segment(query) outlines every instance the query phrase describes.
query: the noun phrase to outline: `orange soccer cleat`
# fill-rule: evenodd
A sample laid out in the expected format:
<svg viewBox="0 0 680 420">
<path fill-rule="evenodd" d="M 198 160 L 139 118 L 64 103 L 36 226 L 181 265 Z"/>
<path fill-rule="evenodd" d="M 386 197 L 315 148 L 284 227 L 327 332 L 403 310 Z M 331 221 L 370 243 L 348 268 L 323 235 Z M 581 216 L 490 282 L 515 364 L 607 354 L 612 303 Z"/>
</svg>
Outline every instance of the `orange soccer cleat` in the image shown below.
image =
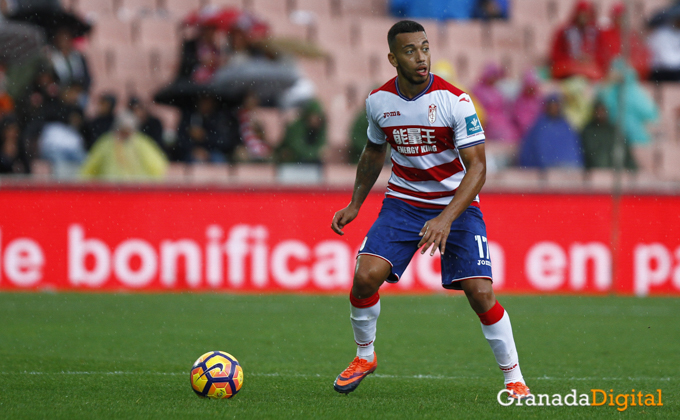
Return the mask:
<svg viewBox="0 0 680 420">
<path fill-rule="evenodd" d="M 506 385 L 506 389 L 510 391 L 508 394 L 508 398 L 511 398 L 519 400 L 523 400 L 527 398 L 533 398 L 529 388 L 525 384 L 521 382 L 513 382 Z"/>
<path fill-rule="evenodd" d="M 369 362 L 356 356 L 350 364 L 348 368 L 343 371 L 336 379 L 334 383 L 334 388 L 337 392 L 347 394 L 355 390 L 366 376 L 374 372 L 377 367 L 377 357 L 375 353 L 373 354 L 373 362 Z"/>
</svg>

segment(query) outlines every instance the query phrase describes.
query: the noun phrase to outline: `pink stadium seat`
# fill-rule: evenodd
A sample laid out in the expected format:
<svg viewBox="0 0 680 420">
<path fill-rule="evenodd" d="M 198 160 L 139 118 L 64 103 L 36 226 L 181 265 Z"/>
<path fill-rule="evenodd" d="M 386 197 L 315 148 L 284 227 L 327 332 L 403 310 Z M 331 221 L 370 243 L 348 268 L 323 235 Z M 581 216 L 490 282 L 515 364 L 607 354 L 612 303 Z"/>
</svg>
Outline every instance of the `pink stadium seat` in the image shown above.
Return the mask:
<svg viewBox="0 0 680 420">
<path fill-rule="evenodd" d="M 543 184 L 543 174 L 538 170 L 532 169 L 512 168 L 508 168 L 499 173 L 498 182 L 505 188 L 508 189 L 536 190 L 541 188 Z"/>
<path fill-rule="evenodd" d="M 614 171 L 610 169 L 594 169 L 587 172 L 585 176 L 585 185 L 590 189 L 598 191 L 611 191 L 614 185 L 614 181 L 615 175 Z"/>
<path fill-rule="evenodd" d="M 385 57 L 390 52 L 387 44 L 387 34 L 389 29 L 397 20 L 390 17 L 374 17 L 370 18 L 365 18 L 358 20 L 358 24 L 359 46 L 365 51 L 378 54 Z"/>
<path fill-rule="evenodd" d="M 545 179 L 549 188 L 575 190 L 582 189 L 584 185 L 584 171 L 580 169 L 566 169 L 556 168 L 547 170 Z"/>
<path fill-rule="evenodd" d="M 52 172 L 51 166 L 49 162 L 45 160 L 36 159 L 31 162 L 31 173 L 33 177 L 46 178 L 50 176 Z"/>
<path fill-rule="evenodd" d="M 232 171 L 233 177 L 236 183 L 245 185 L 254 184 L 274 184 L 276 180 L 276 167 L 272 164 L 239 164 L 234 166 Z"/>
<path fill-rule="evenodd" d="M 292 22 L 288 17 L 284 16 L 276 19 L 268 19 L 267 21 L 270 26 L 272 36 L 276 38 L 290 38 L 302 40 L 308 40 L 310 37 L 311 29 L 311 25 L 303 25 Z"/>
<path fill-rule="evenodd" d="M 222 7 L 230 7 L 243 8 L 244 0 L 210 0 L 209 4 L 213 6 Z"/>
<path fill-rule="evenodd" d="M 243 4 L 243 8 L 257 15 L 281 18 L 287 16 L 291 10 L 289 10 L 289 1 L 254 0 L 244 0 Z"/>
<path fill-rule="evenodd" d="M 314 12 L 317 16 L 330 17 L 332 16 L 331 6 L 332 0 L 296 0 L 295 5 L 295 10 L 308 11 Z"/>
<path fill-rule="evenodd" d="M 497 50 L 515 52 L 519 55 L 524 48 L 523 37 L 523 29 L 521 26 L 508 23 L 492 22 L 490 26 L 492 47 Z"/>
<path fill-rule="evenodd" d="M 545 0 L 516 0 L 511 3 L 510 16 L 512 22 L 521 23 L 548 22 L 548 2 Z"/>
<path fill-rule="evenodd" d="M 333 76 L 336 80 L 343 81 L 350 81 L 358 79 L 370 79 L 371 75 L 370 58 L 368 54 L 364 54 L 354 48 L 345 48 L 338 46 L 333 52 L 332 62 Z"/>
<path fill-rule="evenodd" d="M 173 48 L 150 48 L 149 52 L 150 68 L 152 73 L 158 80 L 169 83 L 176 75 L 177 68 L 180 57 L 180 53 L 178 47 Z"/>
<path fill-rule="evenodd" d="M 147 18 L 138 21 L 138 43 L 144 46 L 152 46 L 167 49 L 179 49 L 180 41 L 178 35 L 178 27 L 175 21 L 168 19 L 163 19 Z"/>
<path fill-rule="evenodd" d="M 117 10 L 114 7 L 115 2 L 112 0 L 76 0 L 71 2 L 71 4 L 65 4 L 65 7 L 75 10 L 79 14 L 89 19 L 99 19 L 113 16 Z"/>
<path fill-rule="evenodd" d="M 150 65 L 150 59 L 147 51 L 139 49 L 127 47 L 111 47 L 115 54 L 113 73 L 120 77 L 126 78 L 130 76 L 136 76 L 147 77 L 151 76 Z"/>
<path fill-rule="evenodd" d="M 466 22 L 456 21 L 450 21 L 446 23 L 446 46 L 451 50 L 457 50 L 463 48 L 481 48 L 483 45 L 484 34 L 483 36 L 484 26 L 482 23 L 470 21 Z"/>
<path fill-rule="evenodd" d="M 112 73 L 115 59 L 113 51 L 108 51 L 103 48 L 95 48 L 89 47 L 84 53 L 88 63 L 90 71 L 95 82 L 95 83 L 102 78 L 107 77 Z"/>
<path fill-rule="evenodd" d="M 316 37 L 314 40 L 323 48 L 330 50 L 337 48 L 347 48 L 358 44 L 359 40 L 358 25 L 353 19 L 331 18 L 326 19 L 319 17 L 315 27 Z"/>
<path fill-rule="evenodd" d="M 198 10 L 207 3 L 202 0 L 159 0 L 159 9 L 167 11 L 172 17 L 178 19 L 182 19 L 190 13 Z"/>
<path fill-rule="evenodd" d="M 266 140 L 269 145 L 274 146 L 278 144 L 282 138 L 284 133 L 284 122 L 280 113 L 277 109 L 267 108 L 258 108 L 255 112 L 255 118 L 262 124 Z"/>
<path fill-rule="evenodd" d="M 188 170 L 187 165 L 182 163 L 172 162 L 168 167 L 166 174 L 166 181 L 171 182 L 182 182 L 186 181 L 187 174 Z"/>
<path fill-rule="evenodd" d="M 680 180 L 680 143 L 674 141 L 672 142 L 665 142 L 663 145 L 661 156 L 660 174 L 663 179 L 678 181 Z"/>
<path fill-rule="evenodd" d="M 158 5 L 158 0 L 118 0 L 119 7 L 119 11 L 121 11 L 132 16 L 147 15 L 153 14 L 156 10 Z"/>
<path fill-rule="evenodd" d="M 340 14 L 344 16 L 351 16 L 363 18 L 369 16 L 383 16 L 387 15 L 387 0 L 337 0 L 340 5 Z"/>
<path fill-rule="evenodd" d="M 122 21 L 116 18 L 99 18 L 93 25 L 93 29 L 91 35 L 91 42 L 94 47 L 119 46 L 128 46 L 132 45 L 133 35 L 133 26 L 132 22 L 126 21 Z"/>
<path fill-rule="evenodd" d="M 323 175 L 324 183 L 328 185 L 351 187 L 354 183 L 356 175 L 356 165 L 338 164 L 324 164 Z"/>
<path fill-rule="evenodd" d="M 186 173 L 188 175 L 187 180 L 194 183 L 211 183 L 209 184 L 225 183 L 229 181 L 230 166 L 227 164 L 196 164 L 188 166 Z"/>
<path fill-rule="evenodd" d="M 180 116 L 178 109 L 173 107 L 162 105 L 150 104 L 149 107 L 150 111 L 158 118 L 161 120 L 165 131 L 173 131 L 177 128 Z"/>
<path fill-rule="evenodd" d="M 663 154 L 666 154 L 666 145 L 672 144 L 668 141 L 665 141 L 656 145 L 641 146 L 633 148 L 632 152 L 639 169 L 641 172 L 656 173 L 663 162 L 661 162 Z"/>
<path fill-rule="evenodd" d="M 662 84 L 661 99 L 662 107 L 660 108 L 661 114 L 661 124 L 667 140 L 676 139 L 678 134 L 677 129 L 678 131 L 678 111 L 680 108 L 680 86 L 670 83 Z"/>
</svg>

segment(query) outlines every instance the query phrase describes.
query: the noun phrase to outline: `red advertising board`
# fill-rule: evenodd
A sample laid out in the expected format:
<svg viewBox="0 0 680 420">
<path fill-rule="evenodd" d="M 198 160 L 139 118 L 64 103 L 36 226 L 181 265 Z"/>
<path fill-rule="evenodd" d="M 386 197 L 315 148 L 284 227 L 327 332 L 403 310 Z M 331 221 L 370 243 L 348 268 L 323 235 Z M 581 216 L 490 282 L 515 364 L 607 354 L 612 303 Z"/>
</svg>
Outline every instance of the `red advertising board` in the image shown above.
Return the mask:
<svg viewBox="0 0 680 420">
<path fill-rule="evenodd" d="M 265 191 L 131 189 L 0 190 L 0 289 L 56 290 L 233 291 L 256 292 L 346 292 L 350 289 L 356 252 L 381 207 L 382 194 L 370 194 L 358 218 L 345 228 L 346 236 L 338 236 L 329 229 L 334 212 L 348 204 L 351 192 L 306 190 Z M 680 196 L 624 196 L 621 201 L 618 250 L 610 249 L 613 205 L 611 197 L 603 195 L 529 194 L 483 194 L 481 204 L 487 225 L 496 290 L 502 292 L 529 293 L 608 293 L 648 295 L 680 293 Z M 417 255 L 398 284 L 384 286 L 383 292 L 441 292 L 439 258 Z"/>
</svg>

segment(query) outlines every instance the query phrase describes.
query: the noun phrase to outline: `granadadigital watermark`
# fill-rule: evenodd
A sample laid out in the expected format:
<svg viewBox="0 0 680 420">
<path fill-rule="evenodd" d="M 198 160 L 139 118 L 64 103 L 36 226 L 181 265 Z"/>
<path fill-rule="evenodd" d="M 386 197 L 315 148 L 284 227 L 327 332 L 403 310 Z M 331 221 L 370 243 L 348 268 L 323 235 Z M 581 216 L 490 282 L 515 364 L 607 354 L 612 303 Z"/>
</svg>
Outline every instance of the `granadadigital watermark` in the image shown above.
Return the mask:
<svg viewBox="0 0 680 420">
<path fill-rule="evenodd" d="M 572 389 L 571 392 L 565 395 L 557 394 L 535 394 L 523 399 L 519 399 L 508 397 L 511 391 L 504 389 L 497 393 L 497 400 L 500 405 L 507 406 L 515 405 L 520 406 L 609 406 L 614 407 L 621 412 L 626 410 L 630 407 L 641 406 L 663 406 L 662 399 L 662 389 L 657 389 L 655 393 L 645 393 L 632 389 L 630 393 L 621 393 L 615 394 L 611 388 L 608 392 L 601 389 L 591 389 L 589 394 L 584 393 L 579 394 L 576 389 Z"/>
</svg>

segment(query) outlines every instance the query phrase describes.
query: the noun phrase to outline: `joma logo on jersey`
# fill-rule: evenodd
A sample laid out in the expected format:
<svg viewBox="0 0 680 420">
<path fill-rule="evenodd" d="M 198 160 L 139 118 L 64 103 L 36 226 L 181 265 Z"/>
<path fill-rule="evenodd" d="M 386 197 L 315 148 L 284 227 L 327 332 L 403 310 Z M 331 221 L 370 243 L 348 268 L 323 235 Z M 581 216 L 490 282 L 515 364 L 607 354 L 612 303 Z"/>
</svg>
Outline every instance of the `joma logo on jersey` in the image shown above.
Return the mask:
<svg viewBox="0 0 680 420">
<path fill-rule="evenodd" d="M 401 116 L 400 112 L 398 111 L 392 111 L 390 112 L 385 112 L 383 116 L 385 118 L 387 118 L 397 116 Z"/>
</svg>

